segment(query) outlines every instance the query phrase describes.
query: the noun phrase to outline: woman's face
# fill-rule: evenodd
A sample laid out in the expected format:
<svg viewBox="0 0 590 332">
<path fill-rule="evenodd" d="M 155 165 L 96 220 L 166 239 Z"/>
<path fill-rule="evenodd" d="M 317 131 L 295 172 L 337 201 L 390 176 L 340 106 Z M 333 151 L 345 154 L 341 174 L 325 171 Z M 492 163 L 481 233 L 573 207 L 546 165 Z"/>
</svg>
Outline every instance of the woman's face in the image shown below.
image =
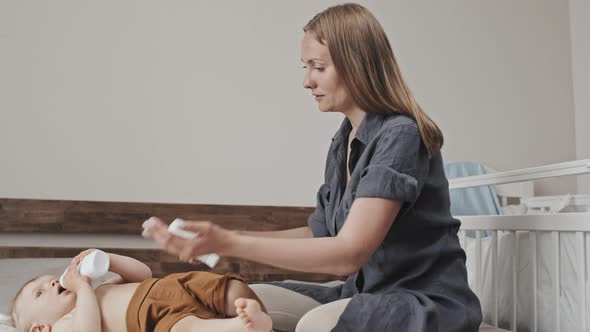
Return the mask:
<svg viewBox="0 0 590 332">
<path fill-rule="evenodd" d="M 313 34 L 307 32 L 304 36 L 301 46 L 301 59 L 304 64 L 305 72 L 305 76 L 303 84 L 304 88 L 309 89 L 317 102 L 320 111 L 325 112 L 341 112 L 345 114 L 355 106 L 345 83 L 340 78 L 333 63 L 328 47 L 317 41 Z"/>
</svg>

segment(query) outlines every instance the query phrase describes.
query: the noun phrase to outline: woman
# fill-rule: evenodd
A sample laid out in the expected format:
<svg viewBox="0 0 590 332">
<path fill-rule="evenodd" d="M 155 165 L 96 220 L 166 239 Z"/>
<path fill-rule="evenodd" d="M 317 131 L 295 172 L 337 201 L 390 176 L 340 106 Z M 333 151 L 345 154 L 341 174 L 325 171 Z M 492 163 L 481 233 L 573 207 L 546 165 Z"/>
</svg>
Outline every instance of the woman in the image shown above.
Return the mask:
<svg viewBox="0 0 590 332">
<path fill-rule="evenodd" d="M 146 233 L 166 250 L 186 261 L 198 255 L 214 252 L 227 256 L 239 257 L 283 268 L 313 273 L 329 273 L 348 277 L 343 285 L 332 288 L 288 283 L 254 286 L 271 316 L 283 313 L 287 326 L 275 321 L 275 328 L 291 330 L 301 316 L 296 331 L 477 331 L 481 320 L 480 303 L 467 284 L 464 250 L 460 248 L 457 233 L 461 222 L 451 216 L 448 186 L 440 150 L 444 137 L 436 125 L 420 108 L 403 80 L 387 37 L 378 21 L 368 10 L 358 4 L 346 4 L 329 8 L 315 16 L 305 27 L 301 50 L 305 71 L 304 87 L 314 95 L 321 112 L 341 112 L 346 117 L 333 139 L 327 158 L 324 184 L 319 188 L 316 210 L 309 218 L 307 227 L 276 232 L 231 232 L 208 222 L 193 222 L 184 228 L 202 234 L 198 240 L 187 241 L 170 235 L 161 220 L 152 218 L 146 222 Z"/>
</svg>

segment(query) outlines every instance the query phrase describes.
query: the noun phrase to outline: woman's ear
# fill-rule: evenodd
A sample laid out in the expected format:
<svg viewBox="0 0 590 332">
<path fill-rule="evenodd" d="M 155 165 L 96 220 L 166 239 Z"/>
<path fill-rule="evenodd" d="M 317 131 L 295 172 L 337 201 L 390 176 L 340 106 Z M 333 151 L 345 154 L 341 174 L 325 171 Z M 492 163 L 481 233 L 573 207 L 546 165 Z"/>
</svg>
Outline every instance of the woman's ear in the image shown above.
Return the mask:
<svg viewBox="0 0 590 332">
<path fill-rule="evenodd" d="M 34 323 L 30 329 L 29 332 L 51 332 L 51 326 L 46 324 L 42 324 Z"/>
</svg>

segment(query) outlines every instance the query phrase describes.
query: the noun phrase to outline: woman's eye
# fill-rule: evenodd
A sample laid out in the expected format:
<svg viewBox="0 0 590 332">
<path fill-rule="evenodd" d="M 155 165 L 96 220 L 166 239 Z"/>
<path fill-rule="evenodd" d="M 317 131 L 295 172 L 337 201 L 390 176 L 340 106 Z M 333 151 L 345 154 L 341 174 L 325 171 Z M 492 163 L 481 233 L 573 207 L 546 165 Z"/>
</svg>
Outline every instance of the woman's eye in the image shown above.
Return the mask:
<svg viewBox="0 0 590 332">
<path fill-rule="evenodd" d="M 323 71 L 324 68 L 319 67 L 315 67 L 312 69 L 315 69 L 319 71 Z"/>
</svg>

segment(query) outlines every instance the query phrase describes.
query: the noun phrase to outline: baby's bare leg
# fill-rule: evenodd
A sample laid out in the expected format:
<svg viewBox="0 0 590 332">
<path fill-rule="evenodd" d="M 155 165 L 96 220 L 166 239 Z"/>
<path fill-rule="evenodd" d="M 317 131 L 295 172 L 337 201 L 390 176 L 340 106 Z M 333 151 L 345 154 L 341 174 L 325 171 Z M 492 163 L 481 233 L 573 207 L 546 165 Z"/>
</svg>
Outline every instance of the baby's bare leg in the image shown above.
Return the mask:
<svg viewBox="0 0 590 332">
<path fill-rule="evenodd" d="M 236 309 L 239 313 L 238 317 L 223 319 L 201 319 L 195 316 L 186 317 L 177 322 L 172 328 L 170 332 L 192 332 L 205 331 L 228 332 L 270 332 L 272 329 L 272 322 L 270 317 L 262 311 L 258 302 L 251 299 L 240 298 L 235 301 Z"/>
<path fill-rule="evenodd" d="M 236 311 L 235 301 L 240 298 L 251 299 L 257 301 L 260 305 L 263 312 L 267 312 L 262 302 L 248 285 L 238 280 L 233 279 L 228 281 L 228 284 L 226 289 L 225 304 L 225 308 L 227 316 L 234 317 L 238 314 Z"/>
</svg>

